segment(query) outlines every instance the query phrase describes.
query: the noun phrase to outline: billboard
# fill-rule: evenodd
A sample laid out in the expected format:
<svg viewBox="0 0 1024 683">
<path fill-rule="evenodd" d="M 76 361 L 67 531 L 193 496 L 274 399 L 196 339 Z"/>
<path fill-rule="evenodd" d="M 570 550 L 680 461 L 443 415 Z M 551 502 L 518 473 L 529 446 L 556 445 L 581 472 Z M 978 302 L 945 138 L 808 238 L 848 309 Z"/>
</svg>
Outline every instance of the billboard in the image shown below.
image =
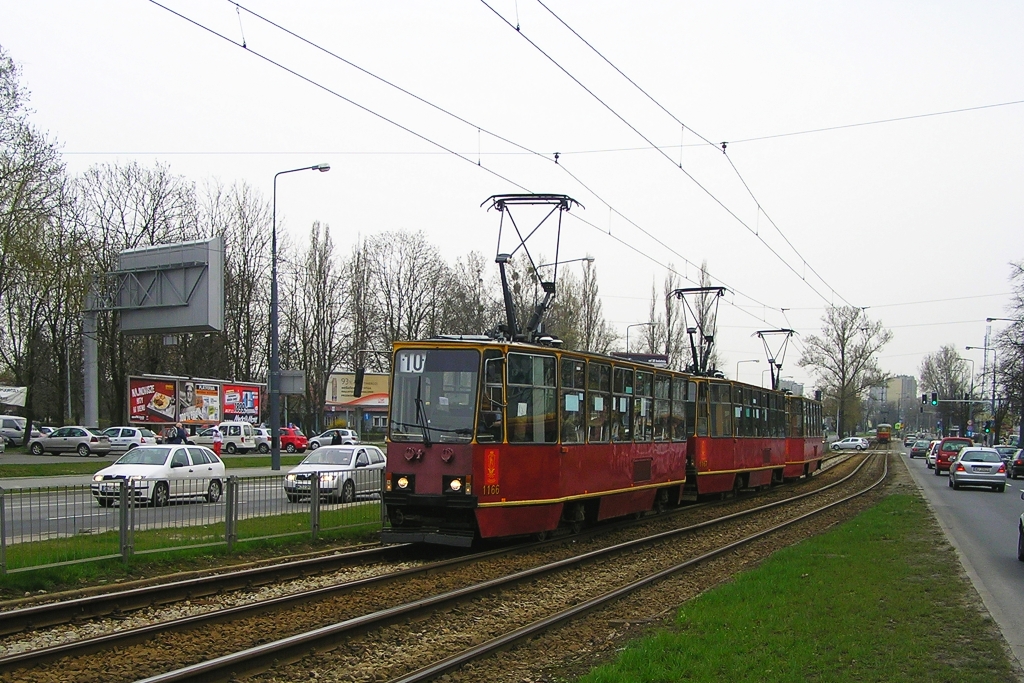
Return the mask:
<svg viewBox="0 0 1024 683">
<path fill-rule="evenodd" d="M 129 421 L 133 423 L 144 423 L 173 424 L 176 420 L 176 384 L 175 380 L 129 377 Z"/>
<path fill-rule="evenodd" d="M 222 387 L 223 393 L 223 421 L 243 421 L 255 424 L 260 421 L 260 397 L 261 385 L 244 384 L 230 384 L 224 383 Z"/>
<path fill-rule="evenodd" d="M 178 380 L 178 420 L 184 423 L 195 424 L 216 423 L 221 421 L 221 384 L 207 381 Z"/>
</svg>

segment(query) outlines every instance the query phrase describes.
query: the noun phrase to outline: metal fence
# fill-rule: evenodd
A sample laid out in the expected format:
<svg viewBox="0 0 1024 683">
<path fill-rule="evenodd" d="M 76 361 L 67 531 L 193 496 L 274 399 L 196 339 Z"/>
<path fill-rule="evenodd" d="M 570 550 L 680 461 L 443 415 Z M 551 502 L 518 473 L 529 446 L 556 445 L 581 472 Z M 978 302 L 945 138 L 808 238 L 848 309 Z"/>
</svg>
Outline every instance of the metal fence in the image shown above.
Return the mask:
<svg viewBox="0 0 1024 683">
<path fill-rule="evenodd" d="M 381 499 L 383 473 L 379 470 L 356 470 L 339 477 L 336 473 L 320 473 L 198 480 L 161 481 L 112 479 L 86 485 L 7 489 L 0 488 L 0 575 L 37 568 L 120 557 L 126 562 L 134 555 L 178 549 L 226 545 L 229 550 L 241 542 L 306 535 L 314 541 L 324 532 L 357 527 L 379 530 L 385 517 Z"/>
</svg>

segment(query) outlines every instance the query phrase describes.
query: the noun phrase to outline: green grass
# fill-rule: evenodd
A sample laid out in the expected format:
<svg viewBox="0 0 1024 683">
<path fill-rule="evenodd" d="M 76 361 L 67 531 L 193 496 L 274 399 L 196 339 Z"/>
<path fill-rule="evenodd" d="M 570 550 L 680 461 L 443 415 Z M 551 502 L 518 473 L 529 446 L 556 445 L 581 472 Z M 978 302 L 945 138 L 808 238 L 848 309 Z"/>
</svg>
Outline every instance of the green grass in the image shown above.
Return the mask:
<svg viewBox="0 0 1024 683">
<path fill-rule="evenodd" d="M 89 583 L 137 578 L 139 573 L 151 573 L 154 568 L 164 571 L 186 571 L 198 568 L 194 563 L 195 558 L 217 559 L 213 563 L 229 561 L 259 549 L 296 552 L 330 542 L 376 538 L 380 528 L 380 503 L 370 503 L 343 508 L 321 509 L 319 540 L 315 545 L 311 539 L 309 511 L 238 520 L 237 529 L 238 543 L 230 553 L 224 543 L 224 523 L 135 531 L 133 542 L 136 553 L 126 567 L 120 558 L 39 568 L 43 565 L 119 554 L 119 533 L 115 531 L 93 534 L 83 534 L 69 538 L 10 545 L 6 549 L 7 566 L 12 573 L 0 577 L 0 593 L 8 597 L 16 597 L 27 591 L 63 589 Z M 181 548 L 207 544 L 223 544 L 202 548 Z M 25 567 L 37 567 L 29 571 L 14 571 Z"/>
<path fill-rule="evenodd" d="M 757 568 L 681 607 L 673 627 L 629 645 L 616 662 L 596 669 L 578 680 L 584 683 L 693 681 L 697 682 L 812 681 L 991 682 L 1016 680 L 992 619 L 972 607 L 963 596 L 973 588 L 959 573 L 960 565 L 920 497 L 895 494 L 835 530 L 779 552 Z"/>
<path fill-rule="evenodd" d="M 110 461 L 102 460 L 86 460 L 80 461 L 73 460 L 68 462 L 29 464 L 0 464 L 0 478 L 31 477 L 39 477 L 84 474 L 91 474 L 110 465 Z M 246 468 L 271 467 L 271 456 L 247 456 L 227 456 L 223 458 L 227 470 Z M 281 455 L 281 467 L 289 467 L 299 464 L 305 455 Z"/>
</svg>

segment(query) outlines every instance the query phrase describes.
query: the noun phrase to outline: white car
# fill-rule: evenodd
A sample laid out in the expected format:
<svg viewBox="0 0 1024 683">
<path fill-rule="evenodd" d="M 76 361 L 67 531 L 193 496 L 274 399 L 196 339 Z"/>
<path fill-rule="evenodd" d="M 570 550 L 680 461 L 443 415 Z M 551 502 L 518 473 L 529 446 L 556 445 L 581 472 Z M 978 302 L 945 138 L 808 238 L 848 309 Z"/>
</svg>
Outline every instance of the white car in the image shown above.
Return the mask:
<svg viewBox="0 0 1024 683">
<path fill-rule="evenodd" d="M 833 442 L 830 447 L 834 450 L 843 450 L 852 449 L 860 451 L 869 448 L 869 443 L 867 439 L 860 437 L 848 437 L 842 440 Z"/>
<path fill-rule="evenodd" d="M 301 498 L 311 496 L 313 477 L 319 477 L 319 491 L 322 498 L 349 503 L 353 502 L 357 495 L 380 494 L 383 469 L 385 465 L 385 456 L 377 447 L 362 444 L 339 446 L 321 446 L 310 454 L 286 475 L 284 485 L 286 496 L 290 502 L 296 502 Z"/>
<path fill-rule="evenodd" d="M 340 445 L 344 445 L 355 444 L 359 442 L 359 436 L 353 429 L 330 429 L 319 435 L 311 438 L 308 443 L 309 450 L 315 450 L 321 446 L 337 445 L 333 443 L 335 434 L 340 438 Z"/>
<path fill-rule="evenodd" d="M 126 451 L 142 445 L 155 445 L 159 443 L 156 434 L 150 430 L 145 428 L 131 427 L 111 427 L 102 432 L 107 435 L 110 441 L 111 451 Z"/>
<path fill-rule="evenodd" d="M 202 446 L 170 444 L 140 446 L 130 450 L 112 465 L 99 471 L 93 476 L 92 493 L 101 507 L 108 507 L 119 501 L 120 486 L 124 482 L 131 482 L 137 502 L 149 502 L 156 506 L 163 506 L 173 499 L 191 499 L 202 498 L 211 503 L 219 500 L 222 494 L 225 477 L 225 465 L 211 450 Z"/>
<path fill-rule="evenodd" d="M 263 427 L 254 427 L 256 446 L 258 452 L 264 454 L 269 453 L 271 449 L 271 438 L 270 429 Z"/>
</svg>

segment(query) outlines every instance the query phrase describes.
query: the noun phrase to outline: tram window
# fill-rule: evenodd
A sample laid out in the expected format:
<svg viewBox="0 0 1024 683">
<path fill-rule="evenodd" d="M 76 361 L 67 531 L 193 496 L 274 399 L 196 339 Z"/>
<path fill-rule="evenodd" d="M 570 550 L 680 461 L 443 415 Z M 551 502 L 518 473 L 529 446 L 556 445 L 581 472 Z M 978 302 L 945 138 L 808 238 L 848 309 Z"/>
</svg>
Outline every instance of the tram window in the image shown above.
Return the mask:
<svg viewBox="0 0 1024 683">
<path fill-rule="evenodd" d="M 637 371 L 634 402 L 634 420 L 633 431 L 634 441 L 650 441 L 653 436 L 653 373 Z"/>
<path fill-rule="evenodd" d="M 555 379 L 556 375 L 555 358 L 551 356 L 509 353 L 508 358 L 508 404 L 506 410 L 506 420 L 508 424 L 508 441 L 515 443 L 553 443 L 557 441 L 558 429 Z"/>
<path fill-rule="evenodd" d="M 686 396 L 686 379 L 674 376 L 671 381 L 671 439 L 675 441 L 681 441 L 686 439 L 688 435 L 686 427 L 687 405 L 685 400 Z"/>
<path fill-rule="evenodd" d="M 478 419 L 477 442 L 502 442 L 504 437 L 502 416 L 504 411 L 503 380 L 502 372 L 503 368 L 503 358 L 500 351 L 489 350 L 485 352 L 484 369 L 484 381 L 481 392 L 480 410 Z"/>
<path fill-rule="evenodd" d="M 731 385 L 720 383 L 711 383 L 710 407 L 711 413 L 711 436 L 733 436 L 733 416 L 731 404 Z"/>
<path fill-rule="evenodd" d="M 789 402 L 789 429 L 788 436 L 794 438 L 803 436 L 803 419 L 804 413 L 802 400 L 794 397 Z"/>
<path fill-rule="evenodd" d="M 671 419 L 670 384 L 671 380 L 670 376 L 657 373 L 654 379 L 654 404 L 653 437 L 655 441 L 668 441 L 671 437 Z"/>
<path fill-rule="evenodd" d="M 569 358 L 561 358 L 561 390 L 560 394 L 561 424 L 560 430 L 562 443 L 582 443 L 584 439 L 583 429 L 585 402 L 584 382 L 585 374 L 585 363 L 581 360 Z"/>
<path fill-rule="evenodd" d="M 705 382 L 698 382 L 688 381 L 687 406 L 688 413 L 687 418 L 688 424 L 692 425 L 697 436 L 705 437 L 709 435 L 708 422 L 707 386 Z"/>
<path fill-rule="evenodd" d="M 634 371 L 630 368 L 616 367 L 613 371 L 613 393 L 611 411 L 611 437 L 612 441 L 620 442 L 632 440 L 632 424 Z"/>
<path fill-rule="evenodd" d="M 611 382 L 611 365 L 591 362 L 588 367 L 588 442 L 593 443 L 605 443 L 609 441 L 611 402 L 610 392 Z"/>
</svg>

